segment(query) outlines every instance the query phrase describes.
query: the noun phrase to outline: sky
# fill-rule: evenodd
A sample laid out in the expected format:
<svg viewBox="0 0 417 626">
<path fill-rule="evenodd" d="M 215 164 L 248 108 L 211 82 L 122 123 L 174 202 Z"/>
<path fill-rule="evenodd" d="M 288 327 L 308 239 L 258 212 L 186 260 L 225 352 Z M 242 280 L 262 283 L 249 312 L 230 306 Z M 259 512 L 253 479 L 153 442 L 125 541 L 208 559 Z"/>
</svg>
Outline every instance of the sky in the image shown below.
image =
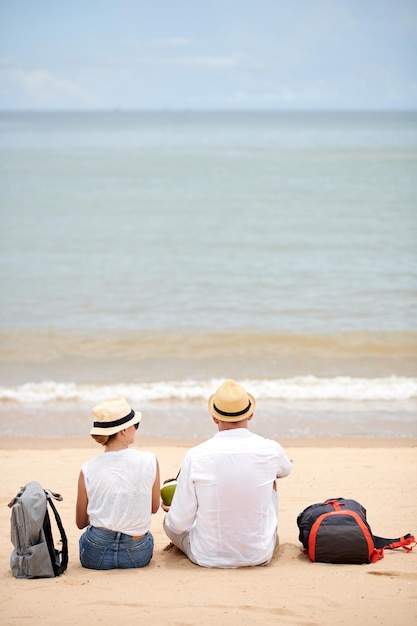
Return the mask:
<svg viewBox="0 0 417 626">
<path fill-rule="evenodd" d="M 417 109 L 417 0 L 70 0 L 0 0 L 0 110 L 45 109 L 49 110 L 82 109 L 173 109 Z"/>
</svg>

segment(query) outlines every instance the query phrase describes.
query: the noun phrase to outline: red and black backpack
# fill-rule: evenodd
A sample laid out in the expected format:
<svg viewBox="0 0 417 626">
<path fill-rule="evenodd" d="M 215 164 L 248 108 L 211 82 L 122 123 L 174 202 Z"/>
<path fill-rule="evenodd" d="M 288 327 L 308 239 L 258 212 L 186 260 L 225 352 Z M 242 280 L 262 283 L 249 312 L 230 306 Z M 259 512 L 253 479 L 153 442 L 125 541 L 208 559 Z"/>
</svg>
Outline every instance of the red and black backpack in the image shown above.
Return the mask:
<svg viewBox="0 0 417 626">
<path fill-rule="evenodd" d="M 299 514 L 297 518 L 297 524 L 299 528 L 299 539 L 311 561 L 330 563 L 343 563 L 358 564 L 375 562 L 384 557 L 384 549 L 393 549 L 401 547 L 410 552 L 416 543 L 414 537 L 410 533 L 395 539 L 384 538 L 373 535 L 366 518 L 366 510 L 359 502 L 349 499 L 337 498 L 327 500 L 322 503 L 312 504 Z"/>
</svg>

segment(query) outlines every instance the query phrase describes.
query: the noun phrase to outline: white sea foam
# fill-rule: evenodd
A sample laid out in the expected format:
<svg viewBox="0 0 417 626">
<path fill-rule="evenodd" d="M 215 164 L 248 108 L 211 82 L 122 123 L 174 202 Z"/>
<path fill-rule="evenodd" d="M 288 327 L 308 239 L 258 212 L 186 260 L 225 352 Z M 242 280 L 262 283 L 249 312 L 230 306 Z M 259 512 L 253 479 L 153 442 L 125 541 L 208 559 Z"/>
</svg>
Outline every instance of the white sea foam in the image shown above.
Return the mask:
<svg viewBox="0 0 417 626">
<path fill-rule="evenodd" d="M 0 402 L 24 405 L 63 402 L 94 404 L 102 398 L 123 395 L 132 403 L 149 402 L 168 400 L 189 401 L 207 399 L 215 390 L 221 381 L 213 379 L 204 381 L 187 380 L 183 381 L 162 381 L 140 384 L 131 384 L 117 383 L 105 385 L 80 385 L 73 383 L 46 381 L 38 383 L 28 383 L 13 387 L 0 387 Z M 241 384 L 258 399 L 269 399 L 299 401 L 341 400 L 362 401 L 387 401 L 408 400 L 417 398 L 417 378 L 401 377 L 393 376 L 373 379 L 348 377 L 320 378 L 313 376 L 299 376 L 295 378 L 267 380 L 244 380 Z"/>
</svg>

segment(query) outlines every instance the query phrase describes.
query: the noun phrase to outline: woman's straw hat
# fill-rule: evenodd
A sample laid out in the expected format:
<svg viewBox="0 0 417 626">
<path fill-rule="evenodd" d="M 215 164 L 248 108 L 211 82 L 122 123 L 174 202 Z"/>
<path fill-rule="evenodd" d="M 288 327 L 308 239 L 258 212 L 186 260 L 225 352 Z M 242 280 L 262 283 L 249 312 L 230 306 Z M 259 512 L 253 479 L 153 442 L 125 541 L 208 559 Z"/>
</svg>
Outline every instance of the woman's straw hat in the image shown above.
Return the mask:
<svg viewBox="0 0 417 626">
<path fill-rule="evenodd" d="M 235 422 L 243 420 L 252 415 L 255 409 L 256 402 L 253 396 L 245 391 L 243 387 L 233 380 L 226 380 L 209 399 L 208 404 L 211 415 L 224 422 Z"/>
<path fill-rule="evenodd" d="M 90 432 L 90 435 L 111 435 L 140 422 L 142 416 L 140 412 L 135 412 L 129 405 L 127 401 L 124 397 L 115 397 L 101 401 L 95 406 L 92 411 L 94 419 L 93 427 Z"/>
</svg>

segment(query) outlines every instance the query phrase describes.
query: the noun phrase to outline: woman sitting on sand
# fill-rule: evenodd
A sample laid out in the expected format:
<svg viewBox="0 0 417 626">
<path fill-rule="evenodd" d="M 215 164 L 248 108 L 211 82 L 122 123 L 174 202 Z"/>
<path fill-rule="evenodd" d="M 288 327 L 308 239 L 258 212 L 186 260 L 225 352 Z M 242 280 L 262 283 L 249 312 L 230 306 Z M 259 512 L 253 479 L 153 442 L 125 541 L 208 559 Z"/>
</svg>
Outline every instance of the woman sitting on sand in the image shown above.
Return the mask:
<svg viewBox="0 0 417 626">
<path fill-rule="evenodd" d="M 87 528 L 80 538 L 80 561 L 84 567 L 99 570 L 119 568 L 135 568 L 147 566 L 153 555 L 154 540 L 149 530 L 152 515 L 158 511 L 160 500 L 160 478 L 158 461 L 153 453 L 130 449 L 141 419 L 141 413 L 133 411 L 123 396 L 102 401 L 93 408 L 94 423 L 90 433 L 93 439 L 105 447 L 104 453 L 83 464 L 79 477 L 76 510 L 76 523 L 79 529 Z"/>
</svg>

